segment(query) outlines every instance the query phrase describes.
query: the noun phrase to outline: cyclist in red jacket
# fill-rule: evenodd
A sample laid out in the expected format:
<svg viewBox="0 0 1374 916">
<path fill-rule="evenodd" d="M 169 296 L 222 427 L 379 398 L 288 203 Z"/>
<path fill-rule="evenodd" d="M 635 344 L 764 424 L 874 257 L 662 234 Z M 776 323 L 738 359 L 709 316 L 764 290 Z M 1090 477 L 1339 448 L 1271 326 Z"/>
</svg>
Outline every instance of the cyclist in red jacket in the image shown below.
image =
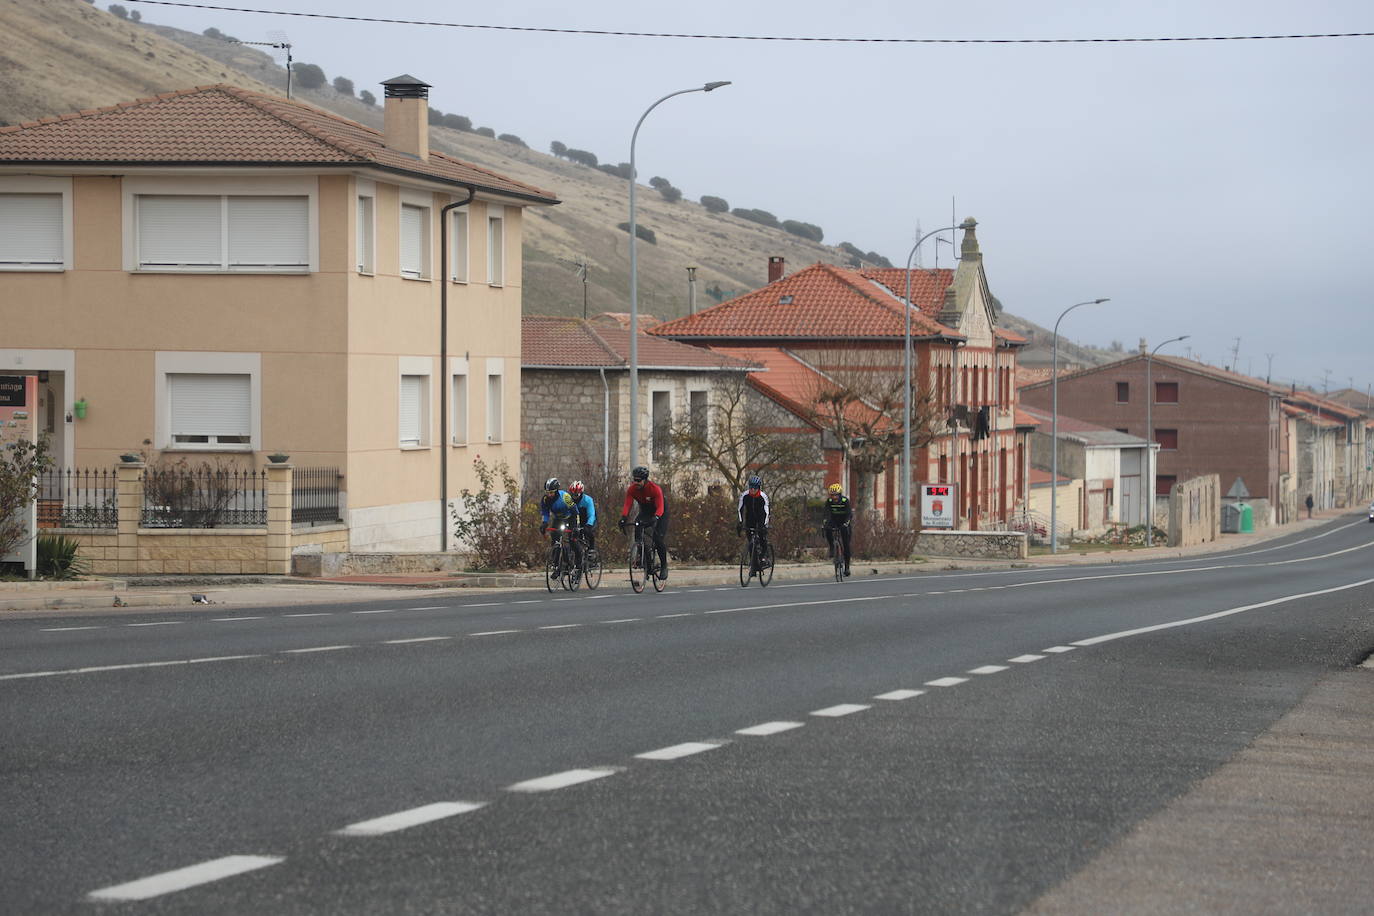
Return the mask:
<svg viewBox="0 0 1374 916">
<path fill-rule="evenodd" d="M 625 529 L 632 505 L 638 504 L 639 510 L 637 518 L 644 521 L 645 534 L 652 534 L 659 561 L 658 578 L 666 580 L 668 572 L 667 553 L 665 539 L 668 521 L 665 498 L 662 489 L 649 479 L 648 467 L 638 466 L 632 470 L 632 483 L 627 489 L 619 525 L 622 533 Z"/>
</svg>

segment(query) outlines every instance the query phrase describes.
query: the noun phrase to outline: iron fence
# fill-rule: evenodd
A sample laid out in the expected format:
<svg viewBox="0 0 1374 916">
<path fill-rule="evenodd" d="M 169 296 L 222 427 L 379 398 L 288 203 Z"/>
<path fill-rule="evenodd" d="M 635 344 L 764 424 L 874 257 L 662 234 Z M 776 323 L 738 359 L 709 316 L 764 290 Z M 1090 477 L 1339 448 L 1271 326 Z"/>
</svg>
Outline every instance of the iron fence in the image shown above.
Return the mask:
<svg viewBox="0 0 1374 916">
<path fill-rule="evenodd" d="M 148 468 L 143 475 L 144 499 L 140 525 L 147 528 L 190 528 L 265 527 L 267 523 L 267 475 L 265 470 L 258 471 L 206 466 L 199 468 Z"/>
<path fill-rule="evenodd" d="M 337 467 L 293 468 L 292 519 L 293 524 L 330 524 L 340 520 L 340 485 L 342 477 Z"/>
<path fill-rule="evenodd" d="M 91 469 L 51 467 L 40 473 L 37 504 L 38 527 L 43 528 L 69 528 L 114 529 L 118 527 L 117 480 L 115 470 L 108 468 Z"/>
</svg>

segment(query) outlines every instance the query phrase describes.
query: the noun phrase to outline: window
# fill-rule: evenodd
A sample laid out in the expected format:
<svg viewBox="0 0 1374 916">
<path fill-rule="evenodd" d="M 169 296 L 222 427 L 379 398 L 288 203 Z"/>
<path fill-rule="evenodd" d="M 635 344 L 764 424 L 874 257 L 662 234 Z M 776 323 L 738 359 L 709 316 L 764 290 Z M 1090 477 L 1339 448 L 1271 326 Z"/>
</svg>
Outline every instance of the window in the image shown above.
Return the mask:
<svg viewBox="0 0 1374 916">
<path fill-rule="evenodd" d="M 403 202 L 401 209 L 400 246 L 400 272 L 403 277 L 414 279 L 425 279 L 429 277 L 429 208 Z"/>
<path fill-rule="evenodd" d="M 1176 476 L 1170 475 L 1156 475 L 1156 496 L 1169 496 L 1177 480 Z"/>
<path fill-rule="evenodd" d="M 468 441 L 468 394 L 467 375 L 465 370 L 464 372 L 452 374 L 451 383 L 452 431 L 451 440 L 453 445 L 465 445 Z"/>
<path fill-rule="evenodd" d="M 426 425 L 425 420 L 428 414 L 427 393 L 428 376 L 407 374 L 400 376 L 399 436 L 399 445 L 403 448 L 416 448 L 424 446 L 427 438 L 424 434 Z"/>
<path fill-rule="evenodd" d="M 450 279 L 455 282 L 468 283 L 469 239 L 469 219 L 467 210 L 451 210 L 450 243 Z"/>
<path fill-rule="evenodd" d="M 158 270 L 277 272 L 302 272 L 310 269 L 309 200 L 306 196 L 140 195 L 136 196 L 137 269 Z"/>
<path fill-rule="evenodd" d="M 492 443 L 498 443 L 502 441 L 502 418 L 503 408 L 502 385 L 503 379 L 501 374 L 488 374 L 487 405 L 487 440 Z"/>
<path fill-rule="evenodd" d="M 375 271 L 375 199 L 371 196 L 359 195 L 357 199 L 357 226 L 356 233 L 357 249 L 356 254 L 357 272 L 372 275 Z"/>
<path fill-rule="evenodd" d="M 167 392 L 170 421 L 170 442 L 172 446 L 239 446 L 250 447 L 252 438 L 252 393 L 251 376 L 247 374 L 214 374 L 174 373 L 166 376 Z"/>
<path fill-rule="evenodd" d="M 1179 399 L 1178 382 L 1155 382 L 1155 403 L 1178 403 Z"/>
<path fill-rule="evenodd" d="M 1175 429 L 1167 429 L 1157 428 L 1155 431 L 1156 441 L 1159 445 L 1161 450 L 1177 450 L 1178 446 L 1178 431 Z"/>
<path fill-rule="evenodd" d="M 488 215 L 488 277 L 490 285 L 499 286 L 504 284 L 504 220 L 503 215 Z"/>
<path fill-rule="evenodd" d="M 651 452 L 654 460 L 663 460 L 669 455 L 671 393 L 667 391 L 652 391 L 651 396 L 651 421 L 652 437 Z"/>
<path fill-rule="evenodd" d="M 1129 403 L 1129 382 L 1116 382 L 1116 403 Z"/>
<path fill-rule="evenodd" d="M 689 414 L 691 438 L 693 443 L 692 450 L 692 457 L 697 458 L 704 457 L 707 452 L 709 431 L 708 392 L 704 390 L 694 390 L 689 393 Z"/>
<path fill-rule="evenodd" d="M 0 197 L 0 270 L 63 270 L 66 266 L 64 219 L 64 195 L 60 193 L 2 193 Z"/>
</svg>

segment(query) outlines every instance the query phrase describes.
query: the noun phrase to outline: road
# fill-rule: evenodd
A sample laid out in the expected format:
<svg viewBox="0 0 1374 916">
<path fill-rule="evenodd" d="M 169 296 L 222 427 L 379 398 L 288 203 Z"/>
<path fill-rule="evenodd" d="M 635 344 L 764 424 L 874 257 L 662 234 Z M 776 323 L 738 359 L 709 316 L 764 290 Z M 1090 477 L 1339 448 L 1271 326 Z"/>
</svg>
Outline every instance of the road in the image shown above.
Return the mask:
<svg viewBox="0 0 1374 916">
<path fill-rule="evenodd" d="M 1245 551 L 1167 561 L 1000 571 L 961 571 L 750 587 L 674 587 L 637 596 L 611 575 L 598 593 L 446 595 L 399 602 L 0 621 L 0 911 L 19 913 L 1016 913 L 1032 905 L 1247 748 L 1328 676 L 1360 662 L 1374 646 L 1374 526 L 1346 518 Z"/>
</svg>

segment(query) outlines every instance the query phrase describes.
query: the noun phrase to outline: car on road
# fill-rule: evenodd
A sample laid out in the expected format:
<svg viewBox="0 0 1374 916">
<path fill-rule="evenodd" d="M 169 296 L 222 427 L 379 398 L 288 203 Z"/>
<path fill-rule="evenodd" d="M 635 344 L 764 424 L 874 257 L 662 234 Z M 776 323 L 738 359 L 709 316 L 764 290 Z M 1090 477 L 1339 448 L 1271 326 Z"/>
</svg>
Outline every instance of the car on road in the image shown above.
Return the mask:
<svg viewBox="0 0 1374 916">
<path fill-rule="evenodd" d="M 1368 513 L 1370 522 L 1374 524 L 1374 502 L 1371 502 Z"/>
</svg>

